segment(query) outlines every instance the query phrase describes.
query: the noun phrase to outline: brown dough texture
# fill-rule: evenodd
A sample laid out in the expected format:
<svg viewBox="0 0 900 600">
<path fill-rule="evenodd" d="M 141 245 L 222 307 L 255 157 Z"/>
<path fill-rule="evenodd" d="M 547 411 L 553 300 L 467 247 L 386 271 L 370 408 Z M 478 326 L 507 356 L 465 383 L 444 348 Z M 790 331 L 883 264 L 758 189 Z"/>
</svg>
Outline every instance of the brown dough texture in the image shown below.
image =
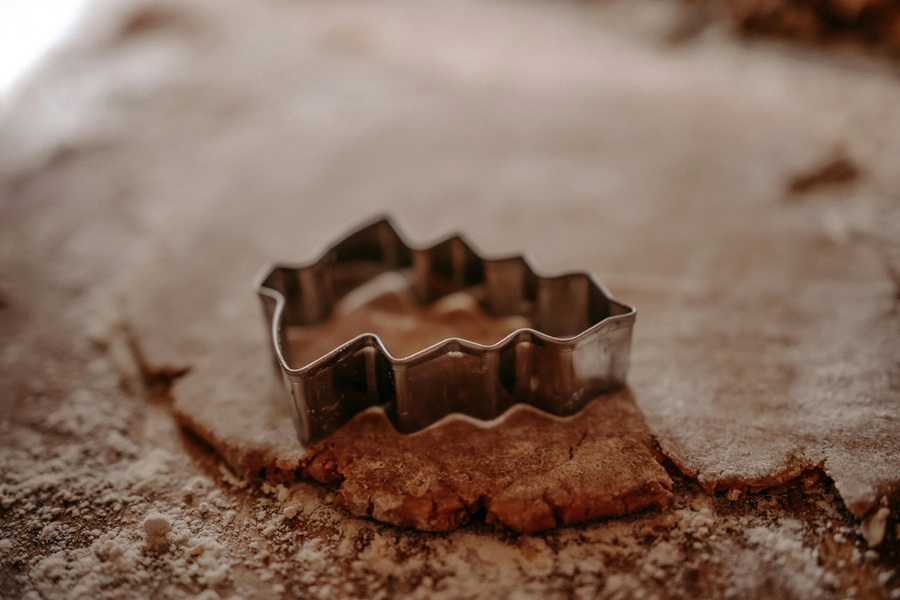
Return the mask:
<svg viewBox="0 0 900 600">
<path fill-rule="evenodd" d="M 443 532 L 464 523 L 472 512 L 484 508 L 487 520 L 525 533 L 602 517 L 616 516 L 650 507 L 662 508 L 668 505 L 672 481 L 652 454 L 652 437 L 630 394 L 625 391 L 598 398 L 576 417 L 561 421 L 531 409 L 513 409 L 499 425 L 487 428 L 457 419 L 413 435 L 399 435 L 380 412 L 373 411 L 362 415 L 329 439 L 310 448 L 312 455 L 303 468 L 308 475 L 321 482 L 342 481 L 337 500 L 356 515 L 368 515 L 387 523 Z"/>
</svg>

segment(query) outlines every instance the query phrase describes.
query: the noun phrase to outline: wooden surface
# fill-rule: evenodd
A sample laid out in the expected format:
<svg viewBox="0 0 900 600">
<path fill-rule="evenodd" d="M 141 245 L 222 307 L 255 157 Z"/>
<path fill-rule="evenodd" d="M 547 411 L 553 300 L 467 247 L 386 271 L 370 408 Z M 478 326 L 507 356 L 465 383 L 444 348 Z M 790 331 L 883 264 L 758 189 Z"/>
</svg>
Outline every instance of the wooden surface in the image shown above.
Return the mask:
<svg viewBox="0 0 900 600">
<path fill-rule="evenodd" d="M 900 82 L 891 67 L 870 59 L 739 43 L 717 27 L 678 47 L 665 44 L 682 15 L 677 4 L 386 3 L 167 4 L 111 2 L 93 12 L 67 47 L 54 54 L 6 101 L 0 123 L 0 314 L 2 418 L 0 466 L 0 595 L 12 597 L 176 597 L 369 596 L 846 597 L 900 597 L 896 509 L 900 463 L 896 239 L 900 239 Z M 252 279 L 266 261 L 304 259 L 356 222 L 389 210 L 416 242 L 461 230 L 488 255 L 527 251 L 544 272 L 587 269 L 639 310 L 630 383 L 676 483 L 670 508 L 527 537 L 498 532 L 478 521 L 445 535 L 417 533 L 350 516 L 334 502 L 339 490 L 297 481 L 279 486 L 237 479 L 225 465 L 274 464 L 289 474 L 303 456 L 281 411 L 260 389 L 273 383 Z M 790 194 L 791 180 L 827 161 L 837 151 L 859 166 L 857 178 Z M 890 512 L 884 542 L 869 549 L 880 516 Z M 171 402 L 194 429 L 182 431 L 172 415 Z M 162 539 L 153 533 L 160 518 L 170 527 Z M 188 369 L 169 390 L 167 377 Z"/>
</svg>

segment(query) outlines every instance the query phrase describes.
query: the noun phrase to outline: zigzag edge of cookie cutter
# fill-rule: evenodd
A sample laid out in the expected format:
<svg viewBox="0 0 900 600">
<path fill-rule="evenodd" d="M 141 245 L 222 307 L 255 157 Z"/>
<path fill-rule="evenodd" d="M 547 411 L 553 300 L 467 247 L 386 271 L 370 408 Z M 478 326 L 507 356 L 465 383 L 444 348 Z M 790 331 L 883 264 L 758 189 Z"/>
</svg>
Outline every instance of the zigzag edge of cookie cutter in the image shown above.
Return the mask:
<svg viewBox="0 0 900 600">
<path fill-rule="evenodd" d="M 592 399 L 625 384 L 636 309 L 613 298 L 603 284 L 585 272 L 572 272 L 550 277 L 537 275 L 524 255 L 484 259 L 458 234 L 424 248 L 409 246 L 388 217 L 382 217 L 345 236 L 308 264 L 274 264 L 265 269 L 256 289 L 262 301 L 275 361 L 291 397 L 292 414 L 302 444 L 324 439 L 364 409 L 381 405 L 399 432 L 417 432 L 455 413 L 484 421 L 495 420 L 514 405 L 524 403 L 560 417 L 574 415 Z M 388 271 L 405 275 L 418 302 L 425 305 L 458 291 L 470 293 L 491 316 L 526 316 L 533 327 L 517 329 L 489 347 L 460 338 L 449 338 L 406 357 L 393 357 L 376 334 L 362 333 L 307 365 L 291 365 L 285 353 L 285 328 L 307 326 L 323 321 L 346 294 Z"/>
</svg>

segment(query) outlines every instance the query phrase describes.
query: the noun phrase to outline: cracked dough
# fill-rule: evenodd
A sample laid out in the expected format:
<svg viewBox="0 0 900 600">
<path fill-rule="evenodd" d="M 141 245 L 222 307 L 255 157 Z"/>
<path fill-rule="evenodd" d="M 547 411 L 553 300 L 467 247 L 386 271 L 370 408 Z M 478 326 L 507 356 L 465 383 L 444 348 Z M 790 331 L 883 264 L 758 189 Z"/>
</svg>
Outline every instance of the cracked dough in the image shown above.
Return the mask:
<svg viewBox="0 0 900 600">
<path fill-rule="evenodd" d="M 322 482 L 343 479 L 337 499 L 354 514 L 369 515 L 384 522 L 430 530 L 449 530 L 466 521 L 471 512 L 484 508 L 487 521 L 529 532 L 601 517 L 616 516 L 650 507 L 667 507 L 672 481 L 654 457 L 652 438 L 628 390 L 599 397 L 577 416 L 561 421 L 527 408 L 514 409 L 498 426 L 487 428 L 458 419 L 410 436 L 398 435 L 380 412 L 371 411 L 361 415 L 331 438 L 310 448 L 313 455 L 304 466 L 305 473 Z"/>
</svg>

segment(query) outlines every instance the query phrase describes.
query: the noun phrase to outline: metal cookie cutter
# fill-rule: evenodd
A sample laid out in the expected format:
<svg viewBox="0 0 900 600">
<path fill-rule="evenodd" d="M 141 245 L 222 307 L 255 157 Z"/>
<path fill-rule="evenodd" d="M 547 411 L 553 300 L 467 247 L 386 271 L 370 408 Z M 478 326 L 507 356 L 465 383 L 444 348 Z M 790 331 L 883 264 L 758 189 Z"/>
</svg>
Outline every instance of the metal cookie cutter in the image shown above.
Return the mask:
<svg viewBox="0 0 900 600">
<path fill-rule="evenodd" d="M 496 419 L 515 403 L 526 403 L 560 417 L 574 414 L 596 396 L 625 384 L 636 309 L 614 300 L 602 284 L 587 274 L 578 272 L 551 277 L 537 276 L 523 256 L 484 260 L 460 236 L 453 236 L 427 248 L 411 248 L 388 219 L 382 219 L 360 229 L 325 251 L 317 261 L 304 265 L 276 265 L 267 271 L 259 286 L 275 358 L 289 390 L 300 441 L 306 443 L 327 437 L 364 408 L 382 405 L 398 430 L 407 434 L 424 428 L 455 412 L 482 420 Z M 286 351 L 286 330 L 307 327 L 325 320 L 339 301 L 356 288 L 382 274 L 394 271 L 406 277 L 418 303 L 426 305 L 457 291 L 471 294 L 490 316 L 525 316 L 535 328 L 518 329 L 490 347 L 453 337 L 405 357 L 392 357 L 378 336 L 364 332 L 309 364 L 291 364 Z"/>
</svg>

